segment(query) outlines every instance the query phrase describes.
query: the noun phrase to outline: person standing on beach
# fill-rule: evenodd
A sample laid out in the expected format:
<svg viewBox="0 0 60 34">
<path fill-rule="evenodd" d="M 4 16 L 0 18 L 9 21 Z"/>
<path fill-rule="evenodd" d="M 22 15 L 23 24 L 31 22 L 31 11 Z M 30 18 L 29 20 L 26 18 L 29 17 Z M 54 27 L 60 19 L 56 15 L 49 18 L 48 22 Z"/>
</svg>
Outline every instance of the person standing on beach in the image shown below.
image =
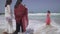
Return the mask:
<svg viewBox="0 0 60 34">
<path fill-rule="evenodd" d="M 50 11 L 48 9 L 47 13 L 46 24 L 46 25 L 50 25 L 51 23 L 50 15 Z"/>
<path fill-rule="evenodd" d="M 22 0 L 17 0 L 17 1 L 14 8 L 14 12 L 16 23 L 16 31 L 12 34 L 18 34 L 19 31 L 20 33 L 20 26 L 22 30 L 22 32 L 23 34 L 26 30 L 26 28 L 28 24 L 28 9 L 22 4 Z"/>
<path fill-rule="evenodd" d="M 12 15 L 10 6 L 12 2 L 12 0 L 6 0 L 5 9 L 5 13 L 6 23 L 6 27 L 4 31 L 4 34 L 12 34 L 13 33 L 12 30 L 12 26 L 13 28 L 12 23 Z"/>
</svg>

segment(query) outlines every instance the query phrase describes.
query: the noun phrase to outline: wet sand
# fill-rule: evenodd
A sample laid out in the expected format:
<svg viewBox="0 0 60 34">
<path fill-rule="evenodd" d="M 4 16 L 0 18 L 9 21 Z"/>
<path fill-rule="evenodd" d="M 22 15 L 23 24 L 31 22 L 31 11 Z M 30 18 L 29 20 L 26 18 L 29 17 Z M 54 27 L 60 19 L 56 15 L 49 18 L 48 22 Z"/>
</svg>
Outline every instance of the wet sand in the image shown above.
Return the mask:
<svg viewBox="0 0 60 34">
<path fill-rule="evenodd" d="M 5 30 L 1 29 L 0 30 L 0 34 L 3 34 L 3 31 Z"/>
</svg>

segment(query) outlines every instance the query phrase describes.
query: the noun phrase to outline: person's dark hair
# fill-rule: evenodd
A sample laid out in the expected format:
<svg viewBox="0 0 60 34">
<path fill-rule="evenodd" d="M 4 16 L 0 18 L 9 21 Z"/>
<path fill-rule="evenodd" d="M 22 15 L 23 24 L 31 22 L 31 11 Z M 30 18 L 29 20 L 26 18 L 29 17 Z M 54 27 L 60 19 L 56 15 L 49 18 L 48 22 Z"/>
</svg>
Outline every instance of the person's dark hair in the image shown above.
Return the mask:
<svg viewBox="0 0 60 34">
<path fill-rule="evenodd" d="M 12 0 L 6 0 L 5 8 L 8 4 L 9 6 L 12 2 Z"/>
<path fill-rule="evenodd" d="M 20 5 L 19 4 L 23 1 L 21 0 L 17 0 L 16 4 L 15 4 L 14 8 L 18 8 L 16 7 Z"/>
<path fill-rule="evenodd" d="M 49 9 L 48 12 L 49 13 L 50 13 Z"/>
</svg>

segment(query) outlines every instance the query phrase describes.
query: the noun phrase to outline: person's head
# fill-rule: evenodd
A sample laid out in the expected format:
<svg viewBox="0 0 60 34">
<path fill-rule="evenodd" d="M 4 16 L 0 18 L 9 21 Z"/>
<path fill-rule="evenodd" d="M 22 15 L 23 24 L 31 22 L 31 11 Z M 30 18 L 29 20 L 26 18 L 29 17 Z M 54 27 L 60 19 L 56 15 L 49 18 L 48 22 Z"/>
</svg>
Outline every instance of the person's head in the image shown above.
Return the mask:
<svg viewBox="0 0 60 34">
<path fill-rule="evenodd" d="M 48 9 L 47 13 L 47 16 L 50 16 L 50 11 Z"/>
<path fill-rule="evenodd" d="M 22 3 L 22 0 L 17 0 L 18 3 Z"/>
<path fill-rule="evenodd" d="M 46 12 L 50 14 L 50 11 L 49 10 Z"/>
<path fill-rule="evenodd" d="M 16 5 L 15 3 L 15 7 L 16 9 L 18 5 L 21 4 L 23 0 L 17 0 Z"/>
<path fill-rule="evenodd" d="M 6 0 L 5 8 L 8 4 L 9 6 L 12 2 L 12 0 Z"/>
</svg>

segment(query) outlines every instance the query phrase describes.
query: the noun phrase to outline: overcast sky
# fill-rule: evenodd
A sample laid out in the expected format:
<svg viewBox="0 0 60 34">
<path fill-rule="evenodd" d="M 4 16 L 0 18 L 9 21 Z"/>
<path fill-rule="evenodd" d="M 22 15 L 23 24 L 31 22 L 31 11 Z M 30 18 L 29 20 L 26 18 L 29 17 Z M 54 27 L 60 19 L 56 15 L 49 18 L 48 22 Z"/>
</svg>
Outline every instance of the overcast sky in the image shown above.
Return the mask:
<svg viewBox="0 0 60 34">
<path fill-rule="evenodd" d="M 23 0 L 23 4 L 25 4 L 28 9 L 28 10 L 31 14 L 33 12 L 36 13 L 40 13 L 38 12 L 42 13 L 40 12 L 44 13 L 48 11 L 46 10 L 49 10 L 54 13 L 60 13 L 60 0 Z M 4 9 L 5 4 L 5 0 L 0 0 L 0 13 L 6 11 L 4 10 L 5 8 Z M 12 4 L 11 5 L 12 11 L 13 11 L 16 0 L 12 0 Z"/>
</svg>

